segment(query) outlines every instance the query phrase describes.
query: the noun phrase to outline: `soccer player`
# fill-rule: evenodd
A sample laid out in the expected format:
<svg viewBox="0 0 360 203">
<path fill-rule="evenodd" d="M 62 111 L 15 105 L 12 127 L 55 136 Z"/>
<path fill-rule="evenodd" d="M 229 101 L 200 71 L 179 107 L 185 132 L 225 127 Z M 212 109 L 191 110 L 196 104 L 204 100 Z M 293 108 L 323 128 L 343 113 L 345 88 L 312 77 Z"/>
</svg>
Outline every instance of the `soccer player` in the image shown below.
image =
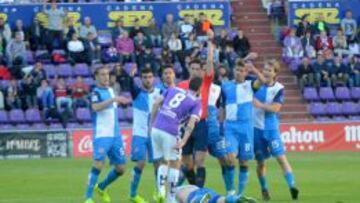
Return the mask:
<svg viewBox="0 0 360 203">
<path fill-rule="evenodd" d="M 168 184 L 167 203 L 175 203 L 175 190 L 180 173 L 179 169 L 181 162 L 181 150 L 188 140 L 192 132 L 196 122 L 199 120 L 201 109 L 201 103 L 198 97 L 200 90 L 202 79 L 198 77 L 195 77 L 190 80 L 189 89 L 188 91 L 177 88 L 169 88 L 155 103 L 152 112 L 152 121 L 154 121 L 151 137 L 153 146 L 154 159 L 162 160 L 162 162 L 158 169 L 157 176 L 157 184 L 158 194 L 156 198 L 158 202 L 165 202 L 166 188 L 165 184 L 167 179 Z M 185 131 L 183 138 L 180 137 L 180 125 L 184 123 L 187 120 Z"/>
<path fill-rule="evenodd" d="M 91 102 L 93 126 L 93 150 L 94 148 L 93 157 L 94 161 L 93 166 L 90 172 L 86 194 L 86 199 L 85 203 L 94 203 L 93 194 L 94 189 L 99 195 L 103 202 L 107 203 L 110 202 L 110 197 L 106 189 L 108 185 L 109 185 L 124 173 L 124 167 L 126 160 L 124 147 L 118 123 L 117 103 L 127 104 L 131 101 L 123 97 L 114 96 L 114 92 L 112 88 L 109 87 L 109 71 L 107 67 L 104 66 L 99 68 L 95 72 L 95 76 L 97 83 L 97 85 L 91 93 Z M 110 158 L 110 163 L 114 165 L 114 168 L 110 171 L 105 180 L 98 184 L 97 183 L 98 177 L 103 167 L 106 156 Z"/>
<path fill-rule="evenodd" d="M 221 118 L 225 119 L 224 124 L 224 133 L 226 141 L 230 145 L 228 146 L 229 160 L 228 165 L 223 171 L 225 178 L 225 183 L 228 194 L 235 194 L 234 183 L 235 163 L 236 157 L 239 161 L 240 170 L 239 173 L 238 195 L 243 195 L 245 189 L 248 181 L 248 161 L 254 158 L 253 143 L 253 97 L 256 87 L 258 87 L 263 78 L 260 72 L 253 66 L 249 64 L 245 64 L 243 60 L 240 59 L 236 61 L 236 65 L 234 71 L 234 81 L 225 81 L 222 85 L 222 114 Z M 259 79 L 255 80 L 246 80 L 249 72 L 249 69 L 257 75 Z"/>
<path fill-rule="evenodd" d="M 170 87 L 175 87 L 175 72 L 172 64 L 165 65 L 162 71 L 162 82 L 158 85 L 158 89 L 159 88 L 163 91 L 169 88 Z"/>
<path fill-rule="evenodd" d="M 151 141 L 149 133 L 150 121 L 151 110 L 154 102 L 161 94 L 161 90 L 153 86 L 154 80 L 153 71 L 149 68 L 145 68 L 141 70 L 140 76 L 142 87 L 140 88 L 136 86 L 134 81 L 132 81 L 130 88 L 133 100 L 133 132 L 131 150 L 131 160 L 137 163 L 136 164 L 132 172 L 132 180 L 130 186 L 130 201 L 136 203 L 144 203 L 147 201 L 137 193 L 142 173 L 146 162 L 146 158 L 151 164 L 153 161 Z M 133 78 L 137 69 L 134 68 L 129 75 Z"/>
<path fill-rule="evenodd" d="M 265 200 L 270 200 L 270 196 L 266 176 L 266 171 L 265 160 L 269 158 L 271 154 L 276 158 L 282 169 L 287 183 L 290 189 L 291 195 L 294 200 L 298 198 L 299 191 L 295 186 L 294 176 L 290 165 L 285 155 L 284 145 L 280 137 L 278 111 L 279 113 L 284 101 L 284 86 L 276 80 L 280 70 L 280 64 L 275 60 L 271 60 L 266 62 L 263 70 L 263 74 L 265 78 L 265 82 L 255 94 L 254 104 L 255 108 L 255 120 L 254 127 L 255 125 L 254 135 L 255 139 L 254 144 L 255 155 L 257 162 L 257 173 L 261 188 L 264 201 Z"/>
<path fill-rule="evenodd" d="M 207 111 L 209 90 L 214 76 L 213 58 L 214 52 L 214 45 L 211 41 L 213 38 L 214 33 L 210 30 L 208 34 L 209 38 L 207 45 L 208 53 L 207 58 L 207 62 L 202 67 L 201 61 L 197 60 L 190 61 L 190 80 L 195 77 L 199 77 L 203 78 L 203 81 L 201 89 L 201 95 L 202 113 L 199 121 L 196 125 L 192 135 L 187 143 L 183 149 L 183 162 L 184 166 L 182 170 L 189 183 L 201 187 L 203 187 L 205 183 L 206 172 L 204 163 L 207 154 L 208 132 L 208 128 L 206 120 L 208 112 Z M 183 89 L 189 89 L 189 80 L 186 80 L 179 83 L 177 86 Z M 195 175 L 194 165 L 195 163 L 196 169 L 196 173 Z"/>
<path fill-rule="evenodd" d="M 200 188 L 196 186 L 192 185 L 188 185 L 184 186 L 181 186 L 176 188 L 176 200 L 180 203 L 254 203 L 258 202 L 256 200 L 252 198 L 248 198 L 240 196 L 230 195 L 225 197 L 220 195 L 216 192 L 210 189 L 206 188 Z"/>
</svg>

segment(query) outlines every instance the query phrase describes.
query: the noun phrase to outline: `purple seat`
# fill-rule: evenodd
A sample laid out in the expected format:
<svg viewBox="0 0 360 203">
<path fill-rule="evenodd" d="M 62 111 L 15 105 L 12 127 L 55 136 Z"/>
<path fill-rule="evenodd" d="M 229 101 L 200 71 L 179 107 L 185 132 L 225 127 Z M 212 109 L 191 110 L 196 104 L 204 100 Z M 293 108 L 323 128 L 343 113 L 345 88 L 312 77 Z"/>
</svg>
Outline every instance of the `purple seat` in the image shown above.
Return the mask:
<svg viewBox="0 0 360 203">
<path fill-rule="evenodd" d="M 50 64 L 46 64 L 42 66 L 44 67 L 43 68 L 46 72 L 47 77 L 49 78 L 53 78 L 57 75 L 56 70 L 54 65 Z"/>
<path fill-rule="evenodd" d="M 320 116 L 322 117 L 317 117 L 316 120 L 318 122 L 327 122 L 332 120 L 330 117 L 326 116 Z"/>
<path fill-rule="evenodd" d="M 43 130 L 47 128 L 47 126 L 43 123 L 36 123 L 32 125 L 31 128 L 34 129 L 39 130 Z"/>
<path fill-rule="evenodd" d="M 26 51 L 26 60 L 29 64 L 33 64 L 35 60 L 34 61 L 34 56 L 32 52 L 33 51 L 28 51 L 30 50 Z"/>
<path fill-rule="evenodd" d="M 100 33 L 98 36 L 98 41 L 100 45 L 100 46 L 105 47 L 109 46 L 112 42 L 112 37 L 110 33 Z"/>
<path fill-rule="evenodd" d="M 17 126 L 16 124 L 16 129 L 19 130 L 29 130 L 32 128 L 27 124 L 18 124 Z"/>
<path fill-rule="evenodd" d="M 76 81 L 74 78 L 66 78 L 65 81 L 67 87 L 71 87 Z"/>
<path fill-rule="evenodd" d="M 154 80 L 154 85 L 156 86 L 160 84 L 161 83 L 161 79 L 159 77 L 155 77 Z"/>
<path fill-rule="evenodd" d="M 351 88 L 351 97 L 356 100 L 360 100 L 360 87 L 355 87 Z"/>
<path fill-rule="evenodd" d="M 0 110 L 0 122 L 1 124 L 8 123 L 9 119 L 8 121 L 8 115 L 6 111 L 2 110 Z"/>
<path fill-rule="evenodd" d="M 118 120 L 121 121 L 125 121 L 126 119 L 126 110 L 125 110 L 122 108 L 118 108 Z"/>
<path fill-rule="evenodd" d="M 72 68 L 70 64 L 60 64 L 57 68 L 57 75 L 61 77 L 72 77 L 73 73 L 72 75 Z"/>
<path fill-rule="evenodd" d="M 306 87 L 305 89 L 304 87 L 304 92 L 303 94 L 305 99 L 309 101 L 318 101 L 319 99 L 318 93 L 316 89 L 317 88 L 311 87 Z"/>
<path fill-rule="evenodd" d="M 68 123 L 67 125 L 67 129 L 76 129 L 81 128 L 80 124 L 76 122 L 77 123 Z"/>
<path fill-rule="evenodd" d="M 349 120 L 354 121 L 359 121 L 360 120 L 360 116 L 349 116 Z"/>
<path fill-rule="evenodd" d="M 125 63 L 125 65 L 123 67 L 126 73 L 130 74 L 131 70 L 135 67 L 134 66 L 136 67 L 136 64 L 134 63 Z"/>
<path fill-rule="evenodd" d="M 183 69 L 180 63 L 179 62 L 175 62 L 174 65 L 174 69 L 176 73 L 177 74 L 181 74 L 183 70 Z"/>
<path fill-rule="evenodd" d="M 52 56 L 54 54 L 58 54 L 65 55 L 65 53 L 66 55 L 65 50 L 61 49 L 56 49 L 52 51 Z"/>
<path fill-rule="evenodd" d="M 86 78 L 83 79 L 84 83 L 90 86 L 94 85 L 95 83 L 94 79 L 90 77 Z"/>
<path fill-rule="evenodd" d="M 162 52 L 162 48 L 153 48 L 153 52 L 156 57 L 159 58 L 161 57 Z"/>
<path fill-rule="evenodd" d="M 90 71 L 89 70 L 89 66 L 88 68 L 87 64 L 77 64 L 74 68 L 74 75 L 77 76 L 87 77 L 91 75 Z"/>
<path fill-rule="evenodd" d="M 84 128 L 89 129 L 87 128 L 92 128 L 93 127 L 92 123 L 87 122 L 87 123 L 82 124 L 81 127 Z"/>
<path fill-rule="evenodd" d="M 9 116 L 9 120 L 13 123 L 23 123 L 25 122 L 25 118 L 24 113 L 22 110 L 18 109 L 14 109 L 10 111 Z"/>
<path fill-rule="evenodd" d="M 340 103 L 334 102 L 328 102 L 326 105 L 326 111 L 328 115 L 341 115 L 343 113 L 342 110 L 342 105 Z"/>
<path fill-rule="evenodd" d="M 330 87 L 321 87 L 319 91 L 319 97 L 323 100 L 325 100 L 330 101 L 335 99 L 334 93 L 332 88 Z"/>
<path fill-rule="evenodd" d="M 29 109 L 25 111 L 25 118 L 27 122 L 34 123 L 39 122 L 41 121 L 41 117 L 40 112 L 38 109 Z"/>
<path fill-rule="evenodd" d="M 131 93 L 129 92 L 122 92 L 120 95 L 125 97 L 132 100 L 131 101 L 130 103 L 131 103 L 133 98 L 132 97 Z"/>
<path fill-rule="evenodd" d="M 342 112 L 346 115 L 354 115 L 358 113 L 359 113 L 357 107 L 358 104 L 357 104 L 353 102 L 344 102 L 342 105 Z"/>
<path fill-rule="evenodd" d="M 134 80 L 135 85 L 138 87 L 142 87 L 142 83 L 140 78 L 139 77 L 135 77 Z"/>
<path fill-rule="evenodd" d="M 130 107 L 128 107 L 126 111 L 126 118 L 128 121 L 132 121 L 133 117 L 133 109 Z"/>
<path fill-rule="evenodd" d="M 311 103 L 310 106 L 310 113 L 314 116 L 319 116 L 326 115 L 326 111 L 325 106 L 324 104 L 319 102 L 314 102 L 316 103 Z"/>
<path fill-rule="evenodd" d="M 1 89 L 5 89 L 9 86 L 10 82 L 9 80 L 0 80 L 0 87 Z"/>
<path fill-rule="evenodd" d="M 91 121 L 91 114 L 89 109 L 87 108 L 80 108 L 76 109 L 76 117 L 80 122 Z"/>
<path fill-rule="evenodd" d="M 344 121 L 348 120 L 346 117 L 342 116 L 334 116 L 332 120 L 335 121 Z"/>
<path fill-rule="evenodd" d="M 59 123 L 52 123 L 49 125 L 49 129 L 53 130 L 56 129 L 63 129 L 63 126 Z"/>
<path fill-rule="evenodd" d="M 5 125 L 1 125 L 0 131 L 7 131 L 12 130 L 16 127 L 14 125 L 8 124 L 3 124 Z"/>
<path fill-rule="evenodd" d="M 335 97 L 339 100 L 349 100 L 351 99 L 350 90 L 346 87 L 336 87 L 335 92 Z"/>
</svg>

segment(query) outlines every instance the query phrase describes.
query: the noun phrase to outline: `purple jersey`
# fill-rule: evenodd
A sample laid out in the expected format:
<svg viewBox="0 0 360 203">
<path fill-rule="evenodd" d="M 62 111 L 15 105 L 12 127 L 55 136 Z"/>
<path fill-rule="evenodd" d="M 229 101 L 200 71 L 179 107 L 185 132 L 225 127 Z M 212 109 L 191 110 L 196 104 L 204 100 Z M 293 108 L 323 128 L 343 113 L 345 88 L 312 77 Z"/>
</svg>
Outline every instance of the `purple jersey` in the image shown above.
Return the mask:
<svg viewBox="0 0 360 203">
<path fill-rule="evenodd" d="M 199 98 L 193 95 L 185 90 L 178 88 L 169 88 L 163 95 L 164 99 L 163 104 L 160 109 L 158 113 L 154 124 L 154 128 L 164 131 L 175 136 L 179 136 L 180 125 L 185 121 L 191 116 L 200 117 L 201 113 L 201 102 Z"/>
</svg>

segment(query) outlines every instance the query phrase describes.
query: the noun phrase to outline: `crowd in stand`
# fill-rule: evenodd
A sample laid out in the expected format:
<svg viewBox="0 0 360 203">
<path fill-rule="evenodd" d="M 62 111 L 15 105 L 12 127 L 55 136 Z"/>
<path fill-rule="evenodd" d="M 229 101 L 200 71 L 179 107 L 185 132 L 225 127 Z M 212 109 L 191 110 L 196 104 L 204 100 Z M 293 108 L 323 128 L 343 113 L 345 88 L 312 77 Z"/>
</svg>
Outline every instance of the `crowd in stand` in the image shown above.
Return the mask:
<svg viewBox="0 0 360 203">
<path fill-rule="evenodd" d="M 50 7 L 45 3 L 43 12 L 47 15 L 48 23 L 46 28 L 35 18 L 31 27 L 25 27 L 20 19 L 13 28 L 0 16 L 0 58 L 1 62 L 0 73 L 1 84 L 0 99 L 0 109 L 21 109 L 38 108 L 42 110 L 45 118 L 52 117 L 68 118 L 72 116 L 75 108 L 89 106 L 87 94 L 94 85 L 91 73 L 97 65 L 107 64 L 113 70 L 111 74 L 111 83 L 117 95 L 129 91 L 129 85 L 133 80 L 128 72 L 135 68 L 139 71 L 145 67 L 151 68 L 157 77 L 157 82 L 161 81 L 162 68 L 171 64 L 174 68 L 178 79 L 188 78 L 187 66 L 193 58 L 206 59 L 206 49 L 207 31 L 214 28 L 205 14 L 201 12 L 196 22 L 188 15 L 176 22 L 172 13 L 165 16 L 166 22 L 160 26 L 153 18 L 147 27 L 141 27 L 136 19 L 133 27 L 125 27 L 122 19 L 118 19 L 115 26 L 106 32 L 99 32 L 89 17 L 84 17 L 83 22 L 80 26 L 76 27 L 72 18 L 67 16 L 63 10 L 58 9 L 56 3 L 51 3 Z M 237 58 L 246 56 L 249 52 L 250 45 L 242 30 L 228 30 L 224 29 L 219 31 L 215 39 L 216 48 L 214 57 L 217 65 L 218 78 L 223 79 L 231 78 L 232 69 Z M 61 71 L 57 71 L 53 74 L 54 70 L 64 66 L 71 67 L 72 71 L 81 66 L 88 68 L 89 75 L 83 74 L 66 74 Z"/>
</svg>

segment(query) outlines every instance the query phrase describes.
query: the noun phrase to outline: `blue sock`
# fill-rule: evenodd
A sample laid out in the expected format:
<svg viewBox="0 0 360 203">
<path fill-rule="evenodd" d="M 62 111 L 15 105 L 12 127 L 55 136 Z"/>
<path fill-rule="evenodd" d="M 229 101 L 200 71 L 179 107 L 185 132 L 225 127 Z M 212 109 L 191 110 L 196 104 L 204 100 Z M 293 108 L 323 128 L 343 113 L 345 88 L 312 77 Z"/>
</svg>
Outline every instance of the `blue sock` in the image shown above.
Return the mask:
<svg viewBox="0 0 360 203">
<path fill-rule="evenodd" d="M 295 188 L 295 181 L 294 176 L 292 172 L 288 172 L 285 174 L 285 178 L 289 188 Z"/>
<path fill-rule="evenodd" d="M 138 187 L 140 182 L 142 171 L 140 168 L 136 167 L 134 167 L 132 177 L 131 185 L 130 190 L 131 188 L 130 192 L 130 196 L 132 197 L 135 197 L 137 194 Z"/>
<path fill-rule="evenodd" d="M 228 180 L 227 191 L 231 191 L 235 189 L 234 185 L 235 171 L 235 167 L 233 166 L 227 166 L 226 173 L 226 174 Z"/>
<path fill-rule="evenodd" d="M 268 191 L 268 186 L 267 181 L 265 176 L 260 176 L 258 177 L 259 181 L 262 191 Z"/>
<path fill-rule="evenodd" d="M 240 166 L 239 183 L 239 194 L 242 195 L 245 190 L 248 180 L 249 173 L 248 171 L 248 167 L 244 167 Z"/>
<path fill-rule="evenodd" d="M 100 174 L 100 170 L 94 167 L 93 166 L 89 174 L 89 178 L 87 187 L 86 192 L 86 199 L 91 199 L 93 197 L 93 193 L 94 187 L 97 182 L 99 174 Z"/>
<path fill-rule="evenodd" d="M 99 182 L 99 187 L 102 191 L 103 190 L 114 181 L 121 175 L 114 169 L 112 169 L 108 174 L 106 178 L 100 183 Z"/>
</svg>

